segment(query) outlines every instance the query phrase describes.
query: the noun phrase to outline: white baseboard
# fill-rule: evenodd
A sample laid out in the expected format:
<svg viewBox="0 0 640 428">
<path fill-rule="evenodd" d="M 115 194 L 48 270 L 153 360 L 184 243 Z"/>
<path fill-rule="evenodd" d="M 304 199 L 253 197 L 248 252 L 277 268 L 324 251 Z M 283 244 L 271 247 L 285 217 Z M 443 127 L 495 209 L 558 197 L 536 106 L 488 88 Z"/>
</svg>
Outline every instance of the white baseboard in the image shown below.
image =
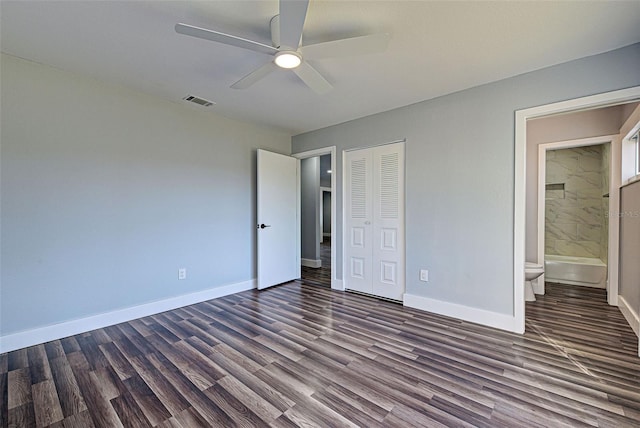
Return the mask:
<svg viewBox="0 0 640 428">
<path fill-rule="evenodd" d="M 459 319 L 466 321 L 475 323 L 512 332 L 517 332 L 515 316 L 502 314 L 458 304 L 447 302 L 410 294 L 404 294 L 403 303 L 405 306 Z"/>
<path fill-rule="evenodd" d="M 322 265 L 322 261 L 319 259 L 316 260 L 312 259 L 301 258 L 301 265 L 307 267 L 316 268 L 320 268 Z"/>
<path fill-rule="evenodd" d="M 343 280 L 333 278 L 331 282 L 331 288 L 335 290 L 344 291 L 344 284 Z"/>
<path fill-rule="evenodd" d="M 620 310 L 631 327 L 637 336 L 640 338 L 640 314 L 635 312 L 624 298 L 624 297 L 618 294 L 618 306 Z"/>
<path fill-rule="evenodd" d="M 323 237 L 331 237 L 331 233 L 323 233 Z"/>
<path fill-rule="evenodd" d="M 189 294 L 182 295 L 140 305 L 69 321 L 37 328 L 0 337 L 0 353 L 3 353 L 82 333 L 120 323 L 189 305 L 256 288 L 256 279 L 227 285 Z"/>
</svg>

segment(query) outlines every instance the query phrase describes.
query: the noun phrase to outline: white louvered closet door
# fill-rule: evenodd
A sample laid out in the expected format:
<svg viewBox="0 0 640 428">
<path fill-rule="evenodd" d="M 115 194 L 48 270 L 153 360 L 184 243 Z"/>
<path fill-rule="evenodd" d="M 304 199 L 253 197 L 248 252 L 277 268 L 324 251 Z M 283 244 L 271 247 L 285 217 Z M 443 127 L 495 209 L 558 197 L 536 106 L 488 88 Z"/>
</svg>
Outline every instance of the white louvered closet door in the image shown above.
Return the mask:
<svg viewBox="0 0 640 428">
<path fill-rule="evenodd" d="M 347 289 L 368 293 L 372 293 L 371 263 L 372 245 L 372 190 L 373 184 L 371 179 L 372 165 L 372 153 L 368 150 L 358 150 L 345 153 L 347 185 L 346 192 L 346 256 L 346 265 L 344 269 Z"/>
<path fill-rule="evenodd" d="M 346 288 L 396 300 L 402 300 L 405 288 L 404 219 L 404 143 L 397 143 L 349 152 L 345 156 L 347 167 L 347 201 L 346 205 L 348 238 L 346 247 L 347 263 L 345 274 Z"/>
</svg>

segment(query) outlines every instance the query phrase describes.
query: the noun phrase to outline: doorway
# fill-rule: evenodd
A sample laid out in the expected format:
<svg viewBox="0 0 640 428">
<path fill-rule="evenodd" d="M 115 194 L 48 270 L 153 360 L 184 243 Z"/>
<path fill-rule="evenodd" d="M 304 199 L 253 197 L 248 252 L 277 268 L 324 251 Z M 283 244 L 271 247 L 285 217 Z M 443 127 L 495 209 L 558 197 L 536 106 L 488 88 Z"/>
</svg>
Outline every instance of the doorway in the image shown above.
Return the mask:
<svg viewBox="0 0 640 428">
<path fill-rule="evenodd" d="M 524 269 L 526 243 L 525 239 L 527 227 L 525 219 L 527 204 L 527 182 L 526 178 L 527 172 L 526 160 L 528 120 L 573 112 L 583 111 L 621 104 L 625 104 L 636 101 L 640 98 L 640 87 L 626 89 L 577 99 L 516 111 L 515 128 L 515 168 L 514 237 L 514 332 L 525 333 Z M 611 265 L 617 264 L 617 255 L 614 245 L 609 248 L 614 250 L 610 256 Z M 610 230 L 617 231 L 618 225 L 615 218 L 611 218 Z M 617 189 L 620 183 L 612 179 L 611 187 Z M 611 238 L 617 239 L 617 235 Z"/>
<path fill-rule="evenodd" d="M 615 272 L 616 268 L 608 269 L 609 247 L 616 244 L 608 214 L 615 209 L 614 202 L 610 196 L 614 162 L 611 156 L 611 147 L 616 135 L 605 136 L 549 143 L 538 145 L 538 234 L 537 238 L 538 246 L 537 259 L 546 265 L 545 273 L 533 284 L 535 294 L 545 295 L 545 282 L 600 288 L 607 288 L 608 302 L 617 302 L 617 288 L 609 278 L 610 273 Z"/>
<path fill-rule="evenodd" d="M 296 154 L 293 157 L 300 159 L 301 167 L 300 181 L 301 187 L 300 203 L 301 221 L 301 282 L 314 286 L 319 286 L 340 289 L 335 273 L 336 244 L 332 238 L 332 232 L 336 230 L 336 203 L 333 197 L 335 186 L 336 150 L 334 146 Z"/>
</svg>

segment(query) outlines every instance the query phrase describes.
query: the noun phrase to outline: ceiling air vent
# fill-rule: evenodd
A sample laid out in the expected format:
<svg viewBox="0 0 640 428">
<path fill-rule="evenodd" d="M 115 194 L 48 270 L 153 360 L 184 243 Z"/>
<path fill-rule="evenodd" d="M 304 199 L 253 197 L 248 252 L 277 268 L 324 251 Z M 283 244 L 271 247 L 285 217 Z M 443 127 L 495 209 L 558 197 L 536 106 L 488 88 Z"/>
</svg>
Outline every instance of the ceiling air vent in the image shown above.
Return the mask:
<svg viewBox="0 0 640 428">
<path fill-rule="evenodd" d="M 189 95 L 185 97 L 184 96 L 183 100 L 200 105 L 201 106 L 208 107 L 216 103 L 191 95 Z"/>
</svg>

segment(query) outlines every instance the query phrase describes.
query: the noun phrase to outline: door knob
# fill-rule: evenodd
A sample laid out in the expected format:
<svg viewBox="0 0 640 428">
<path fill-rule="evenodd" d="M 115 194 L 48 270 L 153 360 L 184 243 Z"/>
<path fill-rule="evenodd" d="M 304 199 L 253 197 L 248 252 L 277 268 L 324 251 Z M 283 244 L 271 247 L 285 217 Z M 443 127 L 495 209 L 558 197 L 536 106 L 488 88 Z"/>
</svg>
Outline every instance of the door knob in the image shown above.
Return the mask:
<svg viewBox="0 0 640 428">
<path fill-rule="evenodd" d="M 266 225 L 263 223 L 259 225 L 258 224 L 258 228 L 263 229 L 269 227 L 271 227 L 271 225 Z"/>
<path fill-rule="evenodd" d="M 364 223 L 365 225 L 369 225 L 372 223 L 369 221 L 365 221 Z"/>
</svg>

